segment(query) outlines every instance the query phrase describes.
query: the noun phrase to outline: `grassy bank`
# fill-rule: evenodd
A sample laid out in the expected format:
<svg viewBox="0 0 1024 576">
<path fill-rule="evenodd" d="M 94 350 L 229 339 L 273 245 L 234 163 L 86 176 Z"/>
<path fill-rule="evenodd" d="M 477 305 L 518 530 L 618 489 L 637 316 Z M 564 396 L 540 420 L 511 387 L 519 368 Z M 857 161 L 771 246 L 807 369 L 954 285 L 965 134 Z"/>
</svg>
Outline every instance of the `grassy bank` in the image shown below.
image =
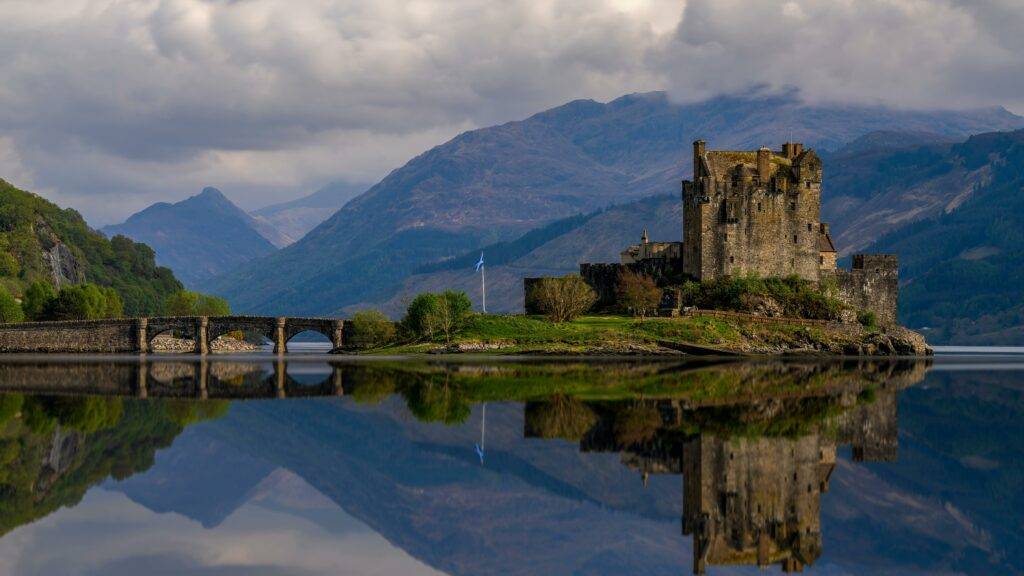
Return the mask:
<svg viewBox="0 0 1024 576">
<path fill-rule="evenodd" d="M 379 348 L 373 353 L 420 353 L 447 350 L 455 352 L 477 352 L 507 354 L 585 354 L 640 353 L 663 354 L 678 353 L 678 347 L 697 346 L 737 353 L 777 353 L 791 351 L 827 351 L 863 340 L 868 334 L 858 325 L 836 328 L 799 326 L 782 321 L 772 324 L 755 324 L 741 320 L 693 316 L 673 318 L 650 318 L 641 322 L 631 317 L 607 315 L 581 317 L 569 322 L 555 323 L 537 316 L 473 315 L 449 342 L 422 342 Z"/>
</svg>

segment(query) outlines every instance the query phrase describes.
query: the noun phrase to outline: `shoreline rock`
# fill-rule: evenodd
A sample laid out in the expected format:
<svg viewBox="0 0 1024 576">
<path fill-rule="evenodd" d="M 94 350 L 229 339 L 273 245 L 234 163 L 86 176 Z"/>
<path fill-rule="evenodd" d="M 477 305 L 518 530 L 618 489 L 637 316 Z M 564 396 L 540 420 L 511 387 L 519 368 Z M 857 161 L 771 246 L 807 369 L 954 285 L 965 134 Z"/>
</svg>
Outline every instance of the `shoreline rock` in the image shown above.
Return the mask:
<svg viewBox="0 0 1024 576">
<path fill-rule="evenodd" d="M 161 334 L 151 340 L 151 351 L 159 353 L 192 353 L 196 347 L 193 339 L 176 338 L 167 334 Z M 228 337 L 220 337 L 210 343 L 210 352 L 216 353 L 252 352 L 259 351 L 262 347 L 252 343 Z"/>
</svg>

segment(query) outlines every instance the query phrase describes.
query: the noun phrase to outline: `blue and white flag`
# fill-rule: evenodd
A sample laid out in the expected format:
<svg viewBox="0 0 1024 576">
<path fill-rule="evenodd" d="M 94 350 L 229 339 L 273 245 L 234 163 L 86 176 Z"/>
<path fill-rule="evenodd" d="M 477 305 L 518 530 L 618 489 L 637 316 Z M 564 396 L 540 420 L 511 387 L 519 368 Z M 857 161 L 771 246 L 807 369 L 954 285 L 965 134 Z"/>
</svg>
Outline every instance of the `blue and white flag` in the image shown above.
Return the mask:
<svg viewBox="0 0 1024 576">
<path fill-rule="evenodd" d="M 484 259 L 483 252 L 481 252 L 479 260 L 475 265 L 475 269 L 478 273 L 484 265 Z"/>
</svg>

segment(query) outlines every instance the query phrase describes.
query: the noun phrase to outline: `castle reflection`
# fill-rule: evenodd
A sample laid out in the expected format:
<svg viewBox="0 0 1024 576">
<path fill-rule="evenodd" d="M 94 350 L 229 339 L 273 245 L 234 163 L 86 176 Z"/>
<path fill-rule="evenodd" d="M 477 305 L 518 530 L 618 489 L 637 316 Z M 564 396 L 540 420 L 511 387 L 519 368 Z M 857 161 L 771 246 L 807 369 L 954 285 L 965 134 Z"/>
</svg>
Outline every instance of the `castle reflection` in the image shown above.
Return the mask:
<svg viewBox="0 0 1024 576">
<path fill-rule="evenodd" d="M 853 382 L 844 371 L 794 370 L 794 382 L 816 380 L 819 385 L 754 398 L 698 400 L 660 399 L 610 403 L 581 403 L 565 397 L 527 404 L 527 436 L 578 438 L 583 452 L 620 452 L 623 464 L 638 471 L 646 484 L 650 474 L 681 474 L 683 495 L 682 533 L 693 538 L 693 574 L 702 574 L 712 565 L 777 565 L 785 572 L 801 572 L 816 561 L 822 553 L 821 498 L 828 490 L 839 446 L 850 446 L 854 462 L 897 460 L 897 398 L 899 389 L 924 378 L 924 366 L 906 365 L 875 372 L 873 378 Z"/>
</svg>

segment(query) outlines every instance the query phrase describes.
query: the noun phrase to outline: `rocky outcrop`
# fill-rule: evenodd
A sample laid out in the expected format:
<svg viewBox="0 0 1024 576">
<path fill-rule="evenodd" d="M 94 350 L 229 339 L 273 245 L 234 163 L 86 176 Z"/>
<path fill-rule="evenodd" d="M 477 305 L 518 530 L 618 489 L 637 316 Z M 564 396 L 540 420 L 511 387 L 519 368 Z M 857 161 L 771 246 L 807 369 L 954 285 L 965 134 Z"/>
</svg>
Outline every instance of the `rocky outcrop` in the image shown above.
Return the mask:
<svg viewBox="0 0 1024 576">
<path fill-rule="evenodd" d="M 39 241 L 44 262 L 50 271 L 53 282 L 56 287 L 72 284 L 77 284 L 85 282 L 85 267 L 74 254 L 69 247 L 60 240 L 46 222 L 39 220 L 35 226 L 36 235 Z"/>
</svg>

